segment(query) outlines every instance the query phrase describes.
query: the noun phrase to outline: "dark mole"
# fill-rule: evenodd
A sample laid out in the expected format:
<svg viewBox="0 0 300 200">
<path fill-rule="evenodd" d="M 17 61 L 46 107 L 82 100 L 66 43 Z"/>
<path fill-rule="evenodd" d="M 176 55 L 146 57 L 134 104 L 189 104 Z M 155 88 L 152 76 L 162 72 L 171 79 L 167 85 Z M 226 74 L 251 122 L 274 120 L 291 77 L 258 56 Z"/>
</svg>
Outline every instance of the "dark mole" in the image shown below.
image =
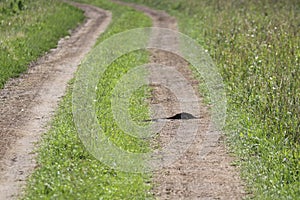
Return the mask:
<svg viewBox="0 0 300 200">
<path fill-rule="evenodd" d="M 189 113 L 183 112 L 181 113 L 175 114 L 175 115 L 170 117 L 164 118 L 153 119 L 147 120 L 142 120 L 145 122 L 152 121 L 156 121 L 164 119 L 173 120 L 183 120 L 194 119 L 198 119 L 198 118 Z"/>
<path fill-rule="evenodd" d="M 162 119 L 196 119 L 196 117 L 189 113 L 183 112 L 181 113 L 179 113 L 171 117 L 165 118 Z"/>
</svg>

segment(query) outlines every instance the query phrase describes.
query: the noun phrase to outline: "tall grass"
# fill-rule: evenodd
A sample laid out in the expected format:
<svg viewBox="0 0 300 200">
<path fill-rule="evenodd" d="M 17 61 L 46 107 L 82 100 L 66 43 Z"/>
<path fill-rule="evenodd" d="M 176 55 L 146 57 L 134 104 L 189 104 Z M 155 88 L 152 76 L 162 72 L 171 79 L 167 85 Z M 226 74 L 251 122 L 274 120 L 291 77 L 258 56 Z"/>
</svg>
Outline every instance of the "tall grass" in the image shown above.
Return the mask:
<svg viewBox="0 0 300 200">
<path fill-rule="evenodd" d="M 177 17 L 180 25 L 180 30 L 198 41 L 210 54 L 215 61 L 221 73 L 226 85 L 229 105 L 226 131 L 231 145 L 235 152 L 240 158 L 244 177 L 248 183 L 249 188 L 254 197 L 258 199 L 298 199 L 300 194 L 300 77 L 300 3 L 296 0 L 282 1 L 264 0 L 260 1 L 252 0 L 247 1 L 221 0 L 166 0 L 162 1 L 148 0 L 126 0 L 132 2 L 143 3 L 155 8 L 166 10 Z"/>
<path fill-rule="evenodd" d="M 37 1 L 31 0 L 7 0 L 3 1 L 0 1 L 0 88 L 2 88 L 7 80 L 12 77 L 15 77 L 26 70 L 30 62 L 35 61 L 37 58 L 50 49 L 55 47 L 59 39 L 63 36 L 67 35 L 69 30 L 77 26 L 84 18 L 83 12 L 76 8 L 70 6 L 58 0 L 41 0 Z"/>
</svg>

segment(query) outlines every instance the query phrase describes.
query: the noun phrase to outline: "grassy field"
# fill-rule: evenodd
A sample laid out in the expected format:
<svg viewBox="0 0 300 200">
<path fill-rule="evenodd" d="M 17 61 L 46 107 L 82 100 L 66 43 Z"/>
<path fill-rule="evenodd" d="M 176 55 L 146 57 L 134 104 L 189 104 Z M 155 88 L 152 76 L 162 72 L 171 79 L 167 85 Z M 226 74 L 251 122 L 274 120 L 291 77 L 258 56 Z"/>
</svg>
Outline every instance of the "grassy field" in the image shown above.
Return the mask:
<svg viewBox="0 0 300 200">
<path fill-rule="evenodd" d="M 60 38 L 69 34 L 68 31 L 78 25 L 84 18 L 83 12 L 58 0 L 41 0 L 37 1 L 31 0 L 6 0 L 4 1 L 0 1 L 0 88 L 2 88 L 7 80 L 12 77 L 15 77 L 26 70 L 29 64 L 34 61 L 44 53 L 51 48 L 54 48 Z"/>
<path fill-rule="evenodd" d="M 139 174 L 127 173 L 115 170 L 100 162 L 88 153 L 78 137 L 76 129 L 73 121 L 72 108 L 72 88 L 74 83 L 71 81 L 68 93 L 62 101 L 58 110 L 52 123 L 52 128 L 44 137 L 40 145 L 38 160 L 39 166 L 30 179 L 28 185 L 24 199 L 133 199 L 151 199 L 151 174 Z M 149 150 L 149 144 L 145 141 L 136 139 L 125 134 L 118 127 L 113 119 L 110 101 L 113 89 L 121 77 L 133 67 L 146 63 L 148 60 L 148 53 L 141 51 L 125 55 L 116 60 L 105 72 L 97 87 L 97 97 L 98 119 L 105 132 L 116 145 L 127 151 L 134 152 L 143 152 Z M 107 0 L 97 1 L 87 0 L 89 1 L 77 1 L 95 5 L 113 12 L 113 21 L 106 32 L 100 38 L 98 43 L 115 34 L 132 28 L 139 27 L 151 26 L 151 21 L 144 15 L 131 9 L 113 4 Z M 143 87 L 134 93 L 130 105 L 130 112 L 133 118 L 148 118 L 148 104 L 144 101 L 150 94 L 149 87 Z"/>
<path fill-rule="evenodd" d="M 200 1 L 194 0 L 166 0 L 162 1 L 150 0 L 126 0 L 132 2 L 142 3 L 154 8 L 166 10 L 179 20 L 180 30 L 198 41 L 210 54 L 219 68 L 226 85 L 229 105 L 226 131 L 228 135 L 229 144 L 240 159 L 236 164 L 242 166 L 242 175 L 248 184 L 248 188 L 254 199 L 298 199 L 300 195 L 300 81 L 300 4 L 298 0 L 280 1 L 265 0 L 261 1 L 207 0 Z"/>
</svg>

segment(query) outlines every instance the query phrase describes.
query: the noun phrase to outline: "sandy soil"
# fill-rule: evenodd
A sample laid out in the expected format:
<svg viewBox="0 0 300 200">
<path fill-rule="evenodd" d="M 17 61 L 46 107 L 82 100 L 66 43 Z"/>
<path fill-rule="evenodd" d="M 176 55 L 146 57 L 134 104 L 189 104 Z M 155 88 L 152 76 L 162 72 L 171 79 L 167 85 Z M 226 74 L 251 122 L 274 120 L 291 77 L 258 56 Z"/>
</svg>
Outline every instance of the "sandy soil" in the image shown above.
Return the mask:
<svg viewBox="0 0 300 200">
<path fill-rule="evenodd" d="M 35 147 L 34 143 L 38 141 L 43 133 L 48 129 L 48 123 L 57 107 L 59 101 L 64 94 L 69 80 L 73 77 L 75 71 L 80 62 L 88 52 L 92 48 L 100 34 L 104 31 L 110 22 L 112 13 L 89 5 L 71 3 L 85 11 L 86 19 L 84 23 L 70 34 L 71 35 L 59 41 L 57 49 L 53 49 L 44 56 L 30 66 L 28 72 L 15 79 L 10 80 L 0 92 L 0 199 L 14 199 L 21 195 L 27 178 L 35 168 L 36 164 L 34 160 L 35 154 L 32 153 Z"/>
<path fill-rule="evenodd" d="M 152 80 L 153 92 L 151 101 L 151 105 L 154 110 L 159 105 L 163 106 L 165 111 L 165 116 L 161 116 L 159 113 L 152 118 L 159 118 L 168 117 L 180 112 L 188 112 L 200 118 L 193 120 L 180 120 L 169 121 L 160 132 L 157 141 L 161 147 L 169 143 L 179 130 L 187 135 L 197 126 L 198 130 L 196 137 L 188 145 L 188 150 L 175 162 L 154 173 L 154 184 L 153 193 L 159 199 L 242 199 L 245 195 L 243 183 L 240 179 L 239 170 L 230 164 L 235 159 L 229 155 L 224 144 L 224 138 L 221 133 L 209 132 L 208 127 L 211 119 L 208 108 L 202 103 L 203 99 L 197 90 L 198 82 L 194 79 L 186 61 L 171 53 L 158 50 L 151 50 L 151 62 L 166 65 L 166 67 L 150 67 L 150 79 Z M 118 2 L 132 7 L 143 12 L 153 20 L 153 27 L 167 28 L 178 31 L 176 19 L 168 15 L 167 12 L 154 10 L 143 6 L 127 3 Z M 178 48 L 178 43 L 175 38 L 171 38 L 157 33 L 152 36 L 151 42 L 161 42 L 168 43 L 173 48 Z M 202 148 L 208 148 L 209 152 L 204 158 L 200 157 Z M 188 87 L 192 87 L 195 94 L 186 92 Z M 212 138 L 219 138 L 215 143 Z M 177 145 L 187 145 L 179 142 Z M 174 93 L 173 85 L 177 93 Z M 180 109 L 179 105 L 183 105 Z M 174 146 L 175 149 L 179 147 Z"/>
</svg>

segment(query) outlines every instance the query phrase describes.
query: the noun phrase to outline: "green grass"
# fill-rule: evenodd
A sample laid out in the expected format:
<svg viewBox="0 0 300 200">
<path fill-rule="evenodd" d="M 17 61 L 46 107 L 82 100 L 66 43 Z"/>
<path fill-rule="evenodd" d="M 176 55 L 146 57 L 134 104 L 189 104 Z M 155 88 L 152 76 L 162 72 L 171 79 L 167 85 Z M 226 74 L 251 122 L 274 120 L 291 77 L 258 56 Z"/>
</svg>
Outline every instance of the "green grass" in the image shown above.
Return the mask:
<svg viewBox="0 0 300 200">
<path fill-rule="evenodd" d="M 105 71 L 102 78 L 98 85 L 97 102 L 98 119 L 101 126 L 105 131 L 106 135 L 120 148 L 126 151 L 135 153 L 148 152 L 149 150 L 149 146 L 148 141 L 141 140 L 135 137 L 126 134 L 119 128 L 117 123 L 115 122 L 111 108 L 111 103 L 112 93 L 114 89 L 120 78 L 128 72 L 131 68 L 147 63 L 148 59 L 148 54 L 145 52 L 133 52 L 116 60 L 113 65 L 109 67 L 110 69 Z M 141 121 L 149 118 L 148 114 L 148 105 L 145 100 L 150 96 L 150 88 L 146 87 L 141 87 L 136 91 L 130 99 L 130 104 L 129 111 L 132 117 L 135 122 Z"/>
<path fill-rule="evenodd" d="M 24 199 L 148 199 L 152 197 L 150 191 L 151 187 L 151 174 L 133 173 L 128 173 L 115 170 L 100 162 L 92 156 L 86 150 L 79 138 L 73 121 L 72 108 L 72 92 L 73 82 L 71 82 L 68 92 L 61 103 L 52 123 L 52 128 L 42 139 L 38 153 L 38 168 L 30 178 Z M 131 137 L 123 133 L 113 120 L 110 98 L 111 100 L 112 90 L 124 74 L 134 67 L 148 62 L 148 54 L 143 51 L 136 51 L 123 56 L 118 59 L 106 70 L 97 87 L 97 111 L 99 122 L 106 134 L 117 145 L 127 151 L 134 152 L 142 152 L 147 151 L 150 147 L 148 142 Z M 151 26 L 151 21 L 143 14 L 128 8 L 116 5 L 106 0 L 101 1 L 81 1 L 79 2 L 90 3 L 113 12 L 113 21 L 106 32 L 100 38 L 98 43 L 115 34 L 133 28 L 140 27 Z M 134 119 L 144 118 L 148 118 L 148 104 L 143 100 L 151 94 L 148 87 L 142 87 L 134 93 L 130 101 L 130 113 Z"/>
<path fill-rule="evenodd" d="M 69 34 L 68 31 L 76 27 L 84 18 L 83 12 L 80 10 L 58 0 L 41 0 L 37 1 L 31 0 L 6 0 L 0 2 L 0 88 L 2 88 L 7 80 L 12 77 L 17 77 L 21 73 L 27 70 L 29 63 L 34 61 L 50 49 L 55 47 L 59 39 L 64 36 Z"/>
<path fill-rule="evenodd" d="M 278 1 L 267 0 L 259 1 L 251 0 L 247 1 L 221 0 L 166 0 L 162 1 L 150 0 L 128 0 L 126 1 L 143 3 L 154 8 L 166 10 L 177 17 L 181 31 L 195 39 L 207 50 L 215 61 L 224 80 L 226 87 L 229 105 L 226 131 L 229 144 L 240 159 L 238 163 L 242 168 L 242 175 L 248 184 L 248 188 L 254 199 L 299 199 L 300 193 L 300 81 L 300 4 L 298 0 Z"/>
</svg>

